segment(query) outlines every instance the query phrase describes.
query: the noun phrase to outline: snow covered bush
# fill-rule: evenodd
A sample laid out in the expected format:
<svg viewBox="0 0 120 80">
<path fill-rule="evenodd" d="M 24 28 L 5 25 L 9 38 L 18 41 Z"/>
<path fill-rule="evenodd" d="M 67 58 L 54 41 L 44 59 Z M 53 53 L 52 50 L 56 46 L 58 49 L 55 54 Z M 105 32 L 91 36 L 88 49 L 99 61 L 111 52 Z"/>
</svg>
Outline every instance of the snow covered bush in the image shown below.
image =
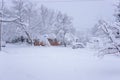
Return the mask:
<svg viewBox="0 0 120 80">
<path fill-rule="evenodd" d="M 116 55 L 120 55 L 120 1 L 117 6 L 116 13 L 115 11 L 115 16 L 116 20 L 113 22 L 111 22 L 109 23 L 103 20 L 99 20 L 98 23 L 99 24 L 96 24 L 94 28 L 92 30 L 94 37 L 99 37 L 101 39 L 102 43 L 101 42 L 102 45 L 99 50 L 99 55 L 112 54 Z"/>
<path fill-rule="evenodd" d="M 115 23 L 112 23 L 115 25 L 110 25 L 110 24 L 103 20 L 99 20 L 98 24 L 94 27 L 93 32 L 93 33 L 95 37 L 99 37 L 100 38 L 102 42 L 101 43 L 102 45 L 101 46 L 97 45 L 101 48 L 99 50 L 99 55 L 111 54 L 120 55 L 120 41 L 119 43 L 120 39 L 120 36 L 119 38 L 120 34 L 120 30 L 119 26 Z"/>
</svg>

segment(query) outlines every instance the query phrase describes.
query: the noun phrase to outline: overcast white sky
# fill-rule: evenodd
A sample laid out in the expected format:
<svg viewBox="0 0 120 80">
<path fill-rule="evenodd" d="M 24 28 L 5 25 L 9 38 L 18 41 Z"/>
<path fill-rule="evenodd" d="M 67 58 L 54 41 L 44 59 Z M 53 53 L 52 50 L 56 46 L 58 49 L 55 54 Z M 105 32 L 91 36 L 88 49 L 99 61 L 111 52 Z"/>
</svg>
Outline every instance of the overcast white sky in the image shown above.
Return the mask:
<svg viewBox="0 0 120 80">
<path fill-rule="evenodd" d="M 97 20 L 101 19 L 110 20 L 110 22 L 113 18 L 112 15 L 113 17 L 115 7 L 114 5 L 116 0 L 43 0 L 39 1 L 41 0 L 35 0 L 38 2 L 41 4 L 41 3 L 44 4 L 44 5 L 49 7 L 49 8 L 62 11 L 64 13 L 66 13 L 74 18 L 74 25 L 78 30 L 82 30 L 84 29 L 93 27 L 94 25 L 97 21 Z"/>
<path fill-rule="evenodd" d="M 115 4 L 117 0 L 32 0 L 33 2 L 37 2 L 37 4 L 43 4 L 48 7 L 48 8 L 57 10 L 67 14 L 73 17 L 74 19 L 74 26 L 79 30 L 87 29 L 93 27 L 97 21 L 97 20 L 102 19 L 108 20 L 112 21 L 113 19 L 114 10 L 115 8 Z"/>
</svg>

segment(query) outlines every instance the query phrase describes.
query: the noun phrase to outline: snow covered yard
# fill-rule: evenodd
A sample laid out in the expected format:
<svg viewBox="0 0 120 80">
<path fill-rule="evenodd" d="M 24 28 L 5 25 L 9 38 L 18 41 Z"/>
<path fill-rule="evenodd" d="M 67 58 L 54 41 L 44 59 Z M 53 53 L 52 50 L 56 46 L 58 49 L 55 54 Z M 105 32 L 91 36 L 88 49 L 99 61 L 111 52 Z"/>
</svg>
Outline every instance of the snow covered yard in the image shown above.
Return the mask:
<svg viewBox="0 0 120 80">
<path fill-rule="evenodd" d="M 92 50 L 88 49 L 75 49 L 60 47 L 34 47 L 22 46 L 8 45 L 7 47 L 3 48 L 3 50 L 4 51 L 0 52 L 0 80 L 120 80 L 120 59 L 119 57 L 111 56 L 105 56 L 105 57 L 101 59 L 96 56 L 95 55 L 96 52 Z"/>
</svg>

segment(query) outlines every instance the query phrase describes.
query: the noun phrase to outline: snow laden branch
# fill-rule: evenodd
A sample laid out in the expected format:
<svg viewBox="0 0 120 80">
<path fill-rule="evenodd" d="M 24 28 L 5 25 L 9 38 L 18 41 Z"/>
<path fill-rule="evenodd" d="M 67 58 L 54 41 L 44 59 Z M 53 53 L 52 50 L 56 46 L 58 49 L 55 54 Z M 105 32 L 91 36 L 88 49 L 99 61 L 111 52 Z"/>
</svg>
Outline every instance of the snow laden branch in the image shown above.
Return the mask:
<svg viewBox="0 0 120 80">
<path fill-rule="evenodd" d="M 111 27 L 108 23 L 103 20 L 102 22 L 103 23 L 103 26 L 102 29 L 107 35 L 109 39 L 112 43 L 115 48 L 113 48 L 113 49 L 117 49 L 117 52 L 120 54 L 120 49 L 117 43 L 115 42 L 115 39 L 114 36 L 112 35 L 112 31 L 109 30 L 108 27 Z M 115 54 L 115 53 L 109 53 L 109 54 Z M 110 49 L 110 48 L 109 49 Z M 111 48 L 112 49 L 112 48 Z"/>
<path fill-rule="evenodd" d="M 6 19 L 0 19 L 0 22 L 14 22 L 18 19 L 16 18 L 10 18 Z"/>
<path fill-rule="evenodd" d="M 94 27 L 97 27 L 96 31 L 94 32 L 94 36 L 95 36 L 101 39 L 99 41 L 101 45 L 102 43 L 102 46 L 100 46 L 99 56 L 103 56 L 107 54 L 111 54 L 120 55 L 120 45 L 119 41 L 120 39 L 120 35 L 119 28 L 117 28 L 114 24 L 114 26 L 109 24 L 109 23 L 103 20 L 99 20 L 97 26 Z"/>
</svg>

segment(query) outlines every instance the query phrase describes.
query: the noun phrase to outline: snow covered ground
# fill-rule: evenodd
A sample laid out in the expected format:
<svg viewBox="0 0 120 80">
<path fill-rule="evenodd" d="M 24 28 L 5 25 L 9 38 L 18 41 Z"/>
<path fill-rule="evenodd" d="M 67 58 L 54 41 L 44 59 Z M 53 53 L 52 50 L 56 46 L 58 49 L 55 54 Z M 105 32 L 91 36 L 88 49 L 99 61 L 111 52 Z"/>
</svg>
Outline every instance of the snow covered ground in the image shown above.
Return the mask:
<svg viewBox="0 0 120 80">
<path fill-rule="evenodd" d="M 25 46 L 7 45 L 7 47 L 2 49 L 4 50 L 1 52 L 0 53 L 0 80 L 120 80 L 120 58 L 118 57 L 112 56 L 108 56 L 108 55 L 101 59 L 96 56 L 95 55 L 96 52 L 94 50 L 86 49 L 75 49 L 60 47 L 31 47 Z"/>
</svg>

